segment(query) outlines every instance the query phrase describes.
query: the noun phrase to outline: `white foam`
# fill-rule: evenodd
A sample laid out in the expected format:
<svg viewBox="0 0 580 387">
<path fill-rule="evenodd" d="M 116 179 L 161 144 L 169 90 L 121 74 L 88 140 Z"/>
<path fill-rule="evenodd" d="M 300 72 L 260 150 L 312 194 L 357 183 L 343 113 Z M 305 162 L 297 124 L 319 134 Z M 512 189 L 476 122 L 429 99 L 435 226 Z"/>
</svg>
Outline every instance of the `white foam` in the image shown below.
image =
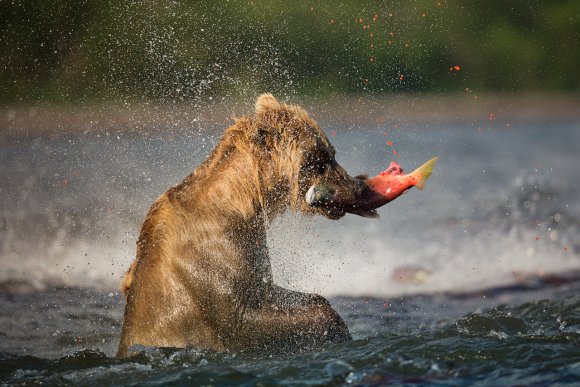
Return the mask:
<svg viewBox="0 0 580 387">
<path fill-rule="evenodd" d="M 451 229 L 443 225 L 439 230 L 428 231 L 417 229 L 415 234 L 395 232 L 380 221 L 365 225 L 353 219 L 342 225 L 326 221 L 298 219 L 293 221 L 288 216 L 274 225 L 270 236 L 270 242 L 275 280 L 282 285 L 301 291 L 320 293 L 326 295 L 357 295 L 390 296 L 409 293 L 429 293 L 447 291 L 468 291 L 509 284 L 524 280 L 529 276 L 580 269 L 580 262 L 574 254 L 549 241 L 536 240 L 537 234 L 532 230 L 516 228 L 506 232 L 487 226 L 477 231 Z M 417 269 L 417 277 L 402 281 L 395 277 L 395 270 L 402 268 Z"/>
</svg>

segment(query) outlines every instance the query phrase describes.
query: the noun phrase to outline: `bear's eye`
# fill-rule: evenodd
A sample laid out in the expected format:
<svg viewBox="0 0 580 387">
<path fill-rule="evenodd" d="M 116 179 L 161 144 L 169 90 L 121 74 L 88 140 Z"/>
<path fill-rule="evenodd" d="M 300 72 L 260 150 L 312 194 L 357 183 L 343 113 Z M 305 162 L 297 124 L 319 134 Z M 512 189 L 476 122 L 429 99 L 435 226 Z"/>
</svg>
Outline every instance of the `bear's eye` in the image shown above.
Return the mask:
<svg viewBox="0 0 580 387">
<path fill-rule="evenodd" d="M 327 166 L 327 164 L 325 163 L 319 162 L 315 164 L 317 174 L 324 174 L 326 170 Z"/>
</svg>

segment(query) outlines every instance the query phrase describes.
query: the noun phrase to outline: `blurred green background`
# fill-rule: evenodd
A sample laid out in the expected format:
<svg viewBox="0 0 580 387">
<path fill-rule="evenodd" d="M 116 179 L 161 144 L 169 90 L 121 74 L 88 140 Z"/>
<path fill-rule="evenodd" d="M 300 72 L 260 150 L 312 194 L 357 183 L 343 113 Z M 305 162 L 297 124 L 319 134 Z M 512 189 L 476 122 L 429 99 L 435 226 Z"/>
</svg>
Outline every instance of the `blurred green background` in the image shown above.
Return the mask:
<svg viewBox="0 0 580 387">
<path fill-rule="evenodd" d="M 480 92 L 577 92 L 580 87 L 580 1 L 514 1 L 500 0 L 472 1 L 449 0 L 419 1 L 289 1 L 285 0 L 221 1 L 35 1 L 0 1 L 0 101 L 6 103 L 76 103 L 125 100 L 187 101 L 217 96 L 241 97 L 263 91 L 285 94 L 325 95 L 351 93 L 447 92 L 456 93 L 468 89 Z"/>
</svg>

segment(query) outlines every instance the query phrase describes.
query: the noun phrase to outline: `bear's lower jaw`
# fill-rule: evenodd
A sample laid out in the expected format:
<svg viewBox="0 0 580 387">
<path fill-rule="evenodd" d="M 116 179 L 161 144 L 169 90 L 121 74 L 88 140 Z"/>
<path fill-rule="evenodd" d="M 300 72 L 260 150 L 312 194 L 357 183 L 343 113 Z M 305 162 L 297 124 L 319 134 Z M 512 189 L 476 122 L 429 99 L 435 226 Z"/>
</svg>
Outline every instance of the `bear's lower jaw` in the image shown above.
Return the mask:
<svg viewBox="0 0 580 387">
<path fill-rule="evenodd" d="M 322 209 L 322 211 L 323 215 L 329 219 L 333 220 L 337 220 L 341 218 L 345 215 L 345 211 L 332 208 L 328 208 L 326 209 Z"/>
</svg>

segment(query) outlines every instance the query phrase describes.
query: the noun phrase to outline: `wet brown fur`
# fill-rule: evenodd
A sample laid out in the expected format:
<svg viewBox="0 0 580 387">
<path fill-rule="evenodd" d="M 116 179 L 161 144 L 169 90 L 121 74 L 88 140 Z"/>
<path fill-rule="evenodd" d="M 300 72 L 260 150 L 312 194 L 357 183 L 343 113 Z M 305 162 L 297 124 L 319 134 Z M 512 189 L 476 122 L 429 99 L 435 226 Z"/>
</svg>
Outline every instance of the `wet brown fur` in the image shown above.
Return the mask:
<svg viewBox="0 0 580 387">
<path fill-rule="evenodd" d="M 209 158 L 180 184 L 171 188 L 157 199 L 148 212 L 138 240 L 136 258 L 125 275 L 121 286 L 127 300 L 118 356 L 128 356 L 133 345 L 172 347 L 192 346 L 222 351 L 269 350 L 309 348 L 330 341 L 342 341 L 350 339 L 348 328 L 323 297 L 283 289 L 273 284 L 270 263 L 266 243 L 266 228 L 269 220 L 289 207 L 307 214 L 319 213 L 334 219 L 341 217 L 345 211 L 337 208 L 310 208 L 304 200 L 305 193 L 312 184 L 322 181 L 332 186 L 348 201 L 360 193 L 360 186 L 334 161 L 334 150 L 314 120 L 300 107 L 282 104 L 268 93 L 257 98 L 255 115 L 239 118 L 229 127 Z"/>
</svg>

